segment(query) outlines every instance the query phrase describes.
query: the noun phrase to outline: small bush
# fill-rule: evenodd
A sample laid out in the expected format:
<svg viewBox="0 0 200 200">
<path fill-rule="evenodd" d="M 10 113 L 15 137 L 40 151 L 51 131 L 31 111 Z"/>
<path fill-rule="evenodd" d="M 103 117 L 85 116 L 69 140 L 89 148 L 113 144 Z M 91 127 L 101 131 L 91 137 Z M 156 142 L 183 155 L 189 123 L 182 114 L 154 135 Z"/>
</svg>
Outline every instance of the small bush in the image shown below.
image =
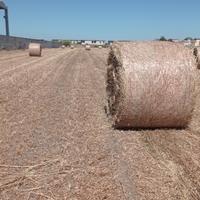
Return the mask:
<svg viewBox="0 0 200 200">
<path fill-rule="evenodd" d="M 63 42 L 63 43 L 66 47 L 71 46 L 71 41 L 69 40 L 65 40 L 61 42 Z"/>
<path fill-rule="evenodd" d="M 2 50 L 7 51 L 9 50 L 5 47 L 4 46 Z"/>
</svg>

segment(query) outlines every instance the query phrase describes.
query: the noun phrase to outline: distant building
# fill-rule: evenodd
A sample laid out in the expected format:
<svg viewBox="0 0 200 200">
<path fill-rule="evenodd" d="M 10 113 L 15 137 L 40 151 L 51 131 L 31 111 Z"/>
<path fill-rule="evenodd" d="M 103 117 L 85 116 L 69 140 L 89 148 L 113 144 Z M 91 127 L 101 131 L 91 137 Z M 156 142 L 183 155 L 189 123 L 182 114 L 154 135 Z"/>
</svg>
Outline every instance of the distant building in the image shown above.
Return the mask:
<svg viewBox="0 0 200 200">
<path fill-rule="evenodd" d="M 130 42 L 130 40 L 108 40 L 108 45 L 112 45 L 114 41 L 125 42 Z"/>
<path fill-rule="evenodd" d="M 189 38 L 185 38 L 183 41 L 183 44 L 186 46 L 191 46 L 193 44 L 193 40 Z"/>
<path fill-rule="evenodd" d="M 64 40 L 58 39 L 52 39 L 52 42 L 62 42 Z"/>
<path fill-rule="evenodd" d="M 87 45 L 85 44 L 90 45 L 105 45 L 105 40 L 81 40 L 81 44 L 83 45 Z"/>
<path fill-rule="evenodd" d="M 200 46 L 200 38 L 194 38 L 195 47 L 196 46 Z"/>
<path fill-rule="evenodd" d="M 114 41 L 115 40 L 108 40 L 108 45 L 112 45 Z"/>
<path fill-rule="evenodd" d="M 71 42 L 71 44 L 81 44 L 81 40 L 70 40 Z"/>
<path fill-rule="evenodd" d="M 105 45 L 105 40 L 84 40 L 70 39 L 65 39 L 71 41 L 71 44 L 76 45 L 77 44 L 84 45 L 88 44 L 89 45 Z M 56 42 L 62 42 L 65 40 L 61 39 L 63 40 L 59 39 L 54 39 L 51 41 Z"/>
<path fill-rule="evenodd" d="M 179 42 L 179 39 L 168 39 L 168 41 L 173 42 Z"/>
</svg>

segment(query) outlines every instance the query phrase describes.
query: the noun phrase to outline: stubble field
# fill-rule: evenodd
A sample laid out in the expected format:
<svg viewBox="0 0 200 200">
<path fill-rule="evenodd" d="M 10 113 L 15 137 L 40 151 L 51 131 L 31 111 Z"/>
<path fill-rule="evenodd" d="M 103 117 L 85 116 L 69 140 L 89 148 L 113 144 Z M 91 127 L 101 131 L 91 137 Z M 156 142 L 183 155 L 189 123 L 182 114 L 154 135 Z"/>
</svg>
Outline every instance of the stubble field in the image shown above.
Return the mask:
<svg viewBox="0 0 200 200">
<path fill-rule="evenodd" d="M 99 49 L 93 48 L 89 52 L 83 48 L 67 49 L 43 49 L 42 57 L 28 57 L 28 50 L 6 51 L 0 51 L 0 199 L 39 200 L 47 199 L 64 200 L 106 200 L 159 200 L 174 199 L 187 200 L 200 199 L 200 103 L 199 98 L 200 84 L 199 79 L 200 75 L 197 69 L 197 102 L 190 126 L 185 129 L 125 130 L 116 130 L 110 125 L 107 107 L 106 78 L 107 60 L 109 49 Z"/>
</svg>

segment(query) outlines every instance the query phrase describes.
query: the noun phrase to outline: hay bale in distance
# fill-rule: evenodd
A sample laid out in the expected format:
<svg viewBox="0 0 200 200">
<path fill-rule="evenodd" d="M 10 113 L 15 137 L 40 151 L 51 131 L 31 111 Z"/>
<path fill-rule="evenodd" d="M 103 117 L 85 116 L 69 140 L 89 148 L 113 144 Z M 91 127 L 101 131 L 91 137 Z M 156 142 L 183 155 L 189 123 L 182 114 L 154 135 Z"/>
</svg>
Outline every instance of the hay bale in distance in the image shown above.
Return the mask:
<svg viewBox="0 0 200 200">
<path fill-rule="evenodd" d="M 102 49 L 102 46 L 99 46 L 99 49 Z"/>
<path fill-rule="evenodd" d="M 62 45 L 62 49 L 65 49 L 65 45 Z"/>
<path fill-rule="evenodd" d="M 71 45 L 71 49 L 74 49 L 74 47 L 75 46 Z"/>
<path fill-rule="evenodd" d="M 108 59 L 107 80 L 107 89 L 109 110 L 113 123 L 116 128 L 152 128 L 175 127 L 185 127 L 188 123 L 190 121 L 196 100 L 195 83 L 195 60 L 190 49 L 181 44 L 159 41 L 143 41 L 139 42 L 114 42 L 111 48 Z"/>
<path fill-rule="evenodd" d="M 41 53 L 42 49 L 41 44 L 35 43 L 30 43 L 29 46 L 29 56 L 36 56 L 40 57 L 41 55 Z"/>
<path fill-rule="evenodd" d="M 90 50 L 90 45 L 86 45 L 85 48 L 86 50 Z"/>
<path fill-rule="evenodd" d="M 197 68 L 200 69 L 200 47 L 196 47 L 193 49 L 193 53 L 195 57 L 197 65 Z"/>
</svg>

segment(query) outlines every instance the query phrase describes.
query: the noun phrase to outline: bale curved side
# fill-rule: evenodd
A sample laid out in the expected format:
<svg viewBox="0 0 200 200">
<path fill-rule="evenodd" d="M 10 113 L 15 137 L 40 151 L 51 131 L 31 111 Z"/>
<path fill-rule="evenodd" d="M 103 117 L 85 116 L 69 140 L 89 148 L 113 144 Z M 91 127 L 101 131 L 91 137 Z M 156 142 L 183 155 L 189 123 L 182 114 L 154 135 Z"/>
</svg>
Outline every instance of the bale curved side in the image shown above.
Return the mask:
<svg viewBox="0 0 200 200">
<path fill-rule="evenodd" d="M 35 43 L 30 43 L 29 46 L 29 56 L 36 56 L 40 57 L 41 55 L 41 53 L 42 49 L 41 44 Z"/>
<path fill-rule="evenodd" d="M 188 123 L 190 121 L 195 104 L 196 97 L 195 86 L 195 60 L 192 52 L 181 44 L 155 41 L 149 41 L 147 42 L 114 42 L 111 48 L 108 59 L 107 82 L 107 91 L 110 114 L 113 120 L 115 127 L 120 128 L 127 128 L 131 127 L 136 128 L 151 128 L 174 127 L 185 127 Z"/>
<path fill-rule="evenodd" d="M 86 50 L 90 50 L 90 45 L 86 45 L 85 48 Z"/>
<path fill-rule="evenodd" d="M 74 49 L 74 47 L 75 46 L 71 45 L 71 49 Z"/>
</svg>

